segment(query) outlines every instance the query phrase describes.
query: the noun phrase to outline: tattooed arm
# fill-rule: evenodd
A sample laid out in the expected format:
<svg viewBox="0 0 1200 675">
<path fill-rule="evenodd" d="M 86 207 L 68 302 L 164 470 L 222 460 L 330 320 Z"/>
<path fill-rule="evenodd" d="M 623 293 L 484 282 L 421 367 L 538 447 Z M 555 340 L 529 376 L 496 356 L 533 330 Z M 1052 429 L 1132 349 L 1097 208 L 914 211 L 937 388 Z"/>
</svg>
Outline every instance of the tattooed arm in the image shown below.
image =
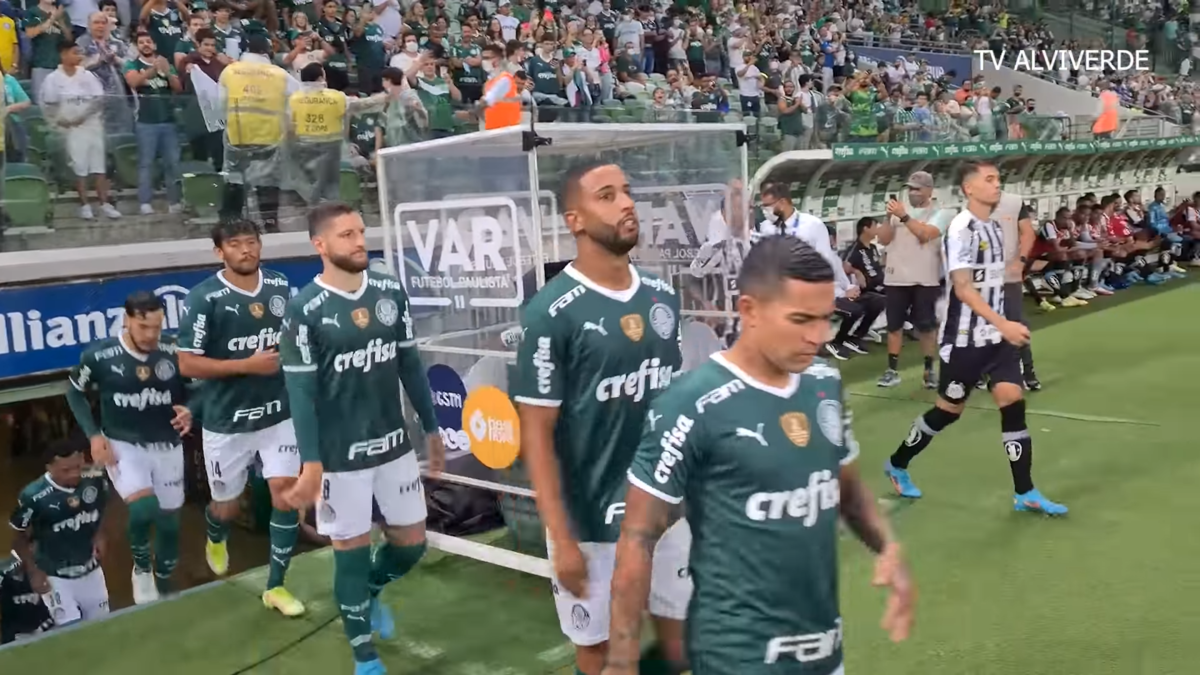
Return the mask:
<svg viewBox="0 0 1200 675">
<path fill-rule="evenodd" d="M 840 512 L 843 520 L 849 529 L 875 554 L 881 554 L 887 546 L 894 541 L 887 523 L 876 507 L 875 497 L 860 476 L 856 463 L 850 463 L 841 468 L 839 479 L 841 494 Z"/>
<path fill-rule="evenodd" d="M 626 510 L 616 551 L 616 564 L 613 576 L 611 616 L 608 651 L 604 674 L 637 673 L 641 649 L 641 625 L 650 590 L 653 553 L 656 545 L 672 521 L 674 506 L 635 486 L 631 486 L 626 497 Z"/>
</svg>

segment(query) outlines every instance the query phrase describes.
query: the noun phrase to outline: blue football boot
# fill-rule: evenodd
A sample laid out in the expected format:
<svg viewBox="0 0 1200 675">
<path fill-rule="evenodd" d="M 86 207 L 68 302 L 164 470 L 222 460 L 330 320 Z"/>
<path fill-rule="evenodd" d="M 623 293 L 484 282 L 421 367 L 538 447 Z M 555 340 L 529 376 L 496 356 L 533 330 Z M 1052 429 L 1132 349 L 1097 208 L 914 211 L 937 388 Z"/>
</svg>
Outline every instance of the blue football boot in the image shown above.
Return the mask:
<svg viewBox="0 0 1200 675">
<path fill-rule="evenodd" d="M 1014 495 L 1014 510 L 1020 512 L 1038 512 L 1051 516 L 1066 515 L 1069 509 L 1064 505 L 1053 502 L 1043 496 L 1036 488 L 1023 494 Z"/>
<path fill-rule="evenodd" d="M 922 495 L 921 490 L 916 487 L 912 481 L 908 471 L 894 467 L 888 459 L 884 465 L 885 474 L 899 496 L 911 499 L 919 499 Z"/>
<path fill-rule="evenodd" d="M 381 639 L 385 640 L 389 640 L 395 636 L 395 624 L 393 615 L 390 608 L 385 604 L 376 595 L 371 602 L 370 613 L 371 627 L 373 632 L 378 634 Z"/>
</svg>

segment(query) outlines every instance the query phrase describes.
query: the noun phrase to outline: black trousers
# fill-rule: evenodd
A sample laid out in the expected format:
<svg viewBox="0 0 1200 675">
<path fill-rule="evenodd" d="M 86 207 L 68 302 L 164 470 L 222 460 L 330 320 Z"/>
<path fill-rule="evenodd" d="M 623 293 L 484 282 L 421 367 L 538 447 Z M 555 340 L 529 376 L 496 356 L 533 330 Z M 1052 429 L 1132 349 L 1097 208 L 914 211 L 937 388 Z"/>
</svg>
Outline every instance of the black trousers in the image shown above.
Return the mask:
<svg viewBox="0 0 1200 675">
<path fill-rule="evenodd" d="M 854 301 L 843 297 L 836 298 L 836 311 L 843 318 L 837 334 L 834 339 L 834 344 L 840 343 L 851 337 L 856 338 L 861 338 L 865 336 L 877 318 L 886 308 L 886 300 L 883 294 L 872 292 L 864 292 Z"/>
</svg>

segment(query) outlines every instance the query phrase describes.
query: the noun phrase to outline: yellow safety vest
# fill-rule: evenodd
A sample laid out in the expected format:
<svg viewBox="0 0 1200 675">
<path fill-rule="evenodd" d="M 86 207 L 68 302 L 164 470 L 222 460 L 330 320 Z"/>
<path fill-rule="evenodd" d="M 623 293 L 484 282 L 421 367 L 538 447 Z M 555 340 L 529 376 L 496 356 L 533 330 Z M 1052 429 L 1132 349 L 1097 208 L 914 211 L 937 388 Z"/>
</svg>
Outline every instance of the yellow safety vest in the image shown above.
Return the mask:
<svg viewBox="0 0 1200 675">
<path fill-rule="evenodd" d="M 227 92 L 227 122 L 226 137 L 231 146 L 277 146 L 282 139 L 287 99 L 288 76 L 282 68 L 272 65 L 240 61 L 230 65 L 221 73 L 220 80 Z"/>
<path fill-rule="evenodd" d="M 300 91 L 292 94 L 289 100 L 289 106 L 293 129 L 299 142 L 315 143 L 322 142 L 337 142 L 345 139 L 345 127 L 347 107 L 347 98 L 342 92 L 326 88 L 319 90 Z"/>
<path fill-rule="evenodd" d="M 6 123 L 7 93 L 3 75 L 0 75 L 0 156 L 6 151 L 5 139 L 6 131 Z M 4 176 L 0 171 L 0 183 L 2 183 Z"/>
</svg>

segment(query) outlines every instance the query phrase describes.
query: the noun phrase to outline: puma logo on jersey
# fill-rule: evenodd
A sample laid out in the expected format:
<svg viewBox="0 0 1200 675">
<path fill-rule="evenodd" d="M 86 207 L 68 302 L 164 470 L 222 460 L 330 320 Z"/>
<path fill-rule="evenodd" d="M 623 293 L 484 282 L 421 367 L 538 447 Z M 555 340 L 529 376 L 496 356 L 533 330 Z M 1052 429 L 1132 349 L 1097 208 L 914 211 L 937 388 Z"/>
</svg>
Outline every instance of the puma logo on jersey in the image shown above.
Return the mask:
<svg viewBox="0 0 1200 675">
<path fill-rule="evenodd" d="M 736 428 L 736 436 L 739 438 L 751 438 L 757 440 L 761 446 L 765 447 L 769 446 L 763 434 L 764 430 L 764 424 L 759 422 L 755 431 L 740 427 Z"/>
<path fill-rule="evenodd" d="M 641 402 L 650 391 L 665 389 L 672 380 L 674 367 L 670 365 L 660 365 L 660 358 L 655 358 L 643 360 L 638 370 L 630 373 L 604 378 L 597 387 L 595 395 L 597 401 L 603 402 L 627 397 L 634 402 Z"/>
<path fill-rule="evenodd" d="M 110 367 L 113 372 L 121 377 L 125 377 L 125 365 L 111 365 Z"/>
<path fill-rule="evenodd" d="M 840 503 L 840 482 L 829 469 L 810 473 L 807 485 L 788 491 L 755 493 L 748 498 L 745 508 L 746 517 L 755 521 L 781 520 L 785 518 L 800 520 L 805 527 L 811 527 L 815 525 L 822 511 L 836 510 Z"/>
<path fill-rule="evenodd" d="M 322 325 L 332 325 L 336 327 L 340 328 L 340 326 L 337 313 L 332 318 L 328 317 L 322 317 Z"/>
<path fill-rule="evenodd" d="M 662 415 L 654 412 L 654 410 L 650 410 L 648 413 L 648 420 L 651 431 L 655 431 L 656 427 L 657 421 L 661 419 Z"/>
<path fill-rule="evenodd" d="M 588 321 L 583 323 L 582 330 L 585 331 L 592 331 L 597 332 L 604 336 L 609 336 L 603 324 L 604 320 L 602 317 L 598 323 Z"/>
<path fill-rule="evenodd" d="M 240 305 L 226 305 L 222 307 L 224 310 L 235 314 L 240 316 Z"/>
</svg>

